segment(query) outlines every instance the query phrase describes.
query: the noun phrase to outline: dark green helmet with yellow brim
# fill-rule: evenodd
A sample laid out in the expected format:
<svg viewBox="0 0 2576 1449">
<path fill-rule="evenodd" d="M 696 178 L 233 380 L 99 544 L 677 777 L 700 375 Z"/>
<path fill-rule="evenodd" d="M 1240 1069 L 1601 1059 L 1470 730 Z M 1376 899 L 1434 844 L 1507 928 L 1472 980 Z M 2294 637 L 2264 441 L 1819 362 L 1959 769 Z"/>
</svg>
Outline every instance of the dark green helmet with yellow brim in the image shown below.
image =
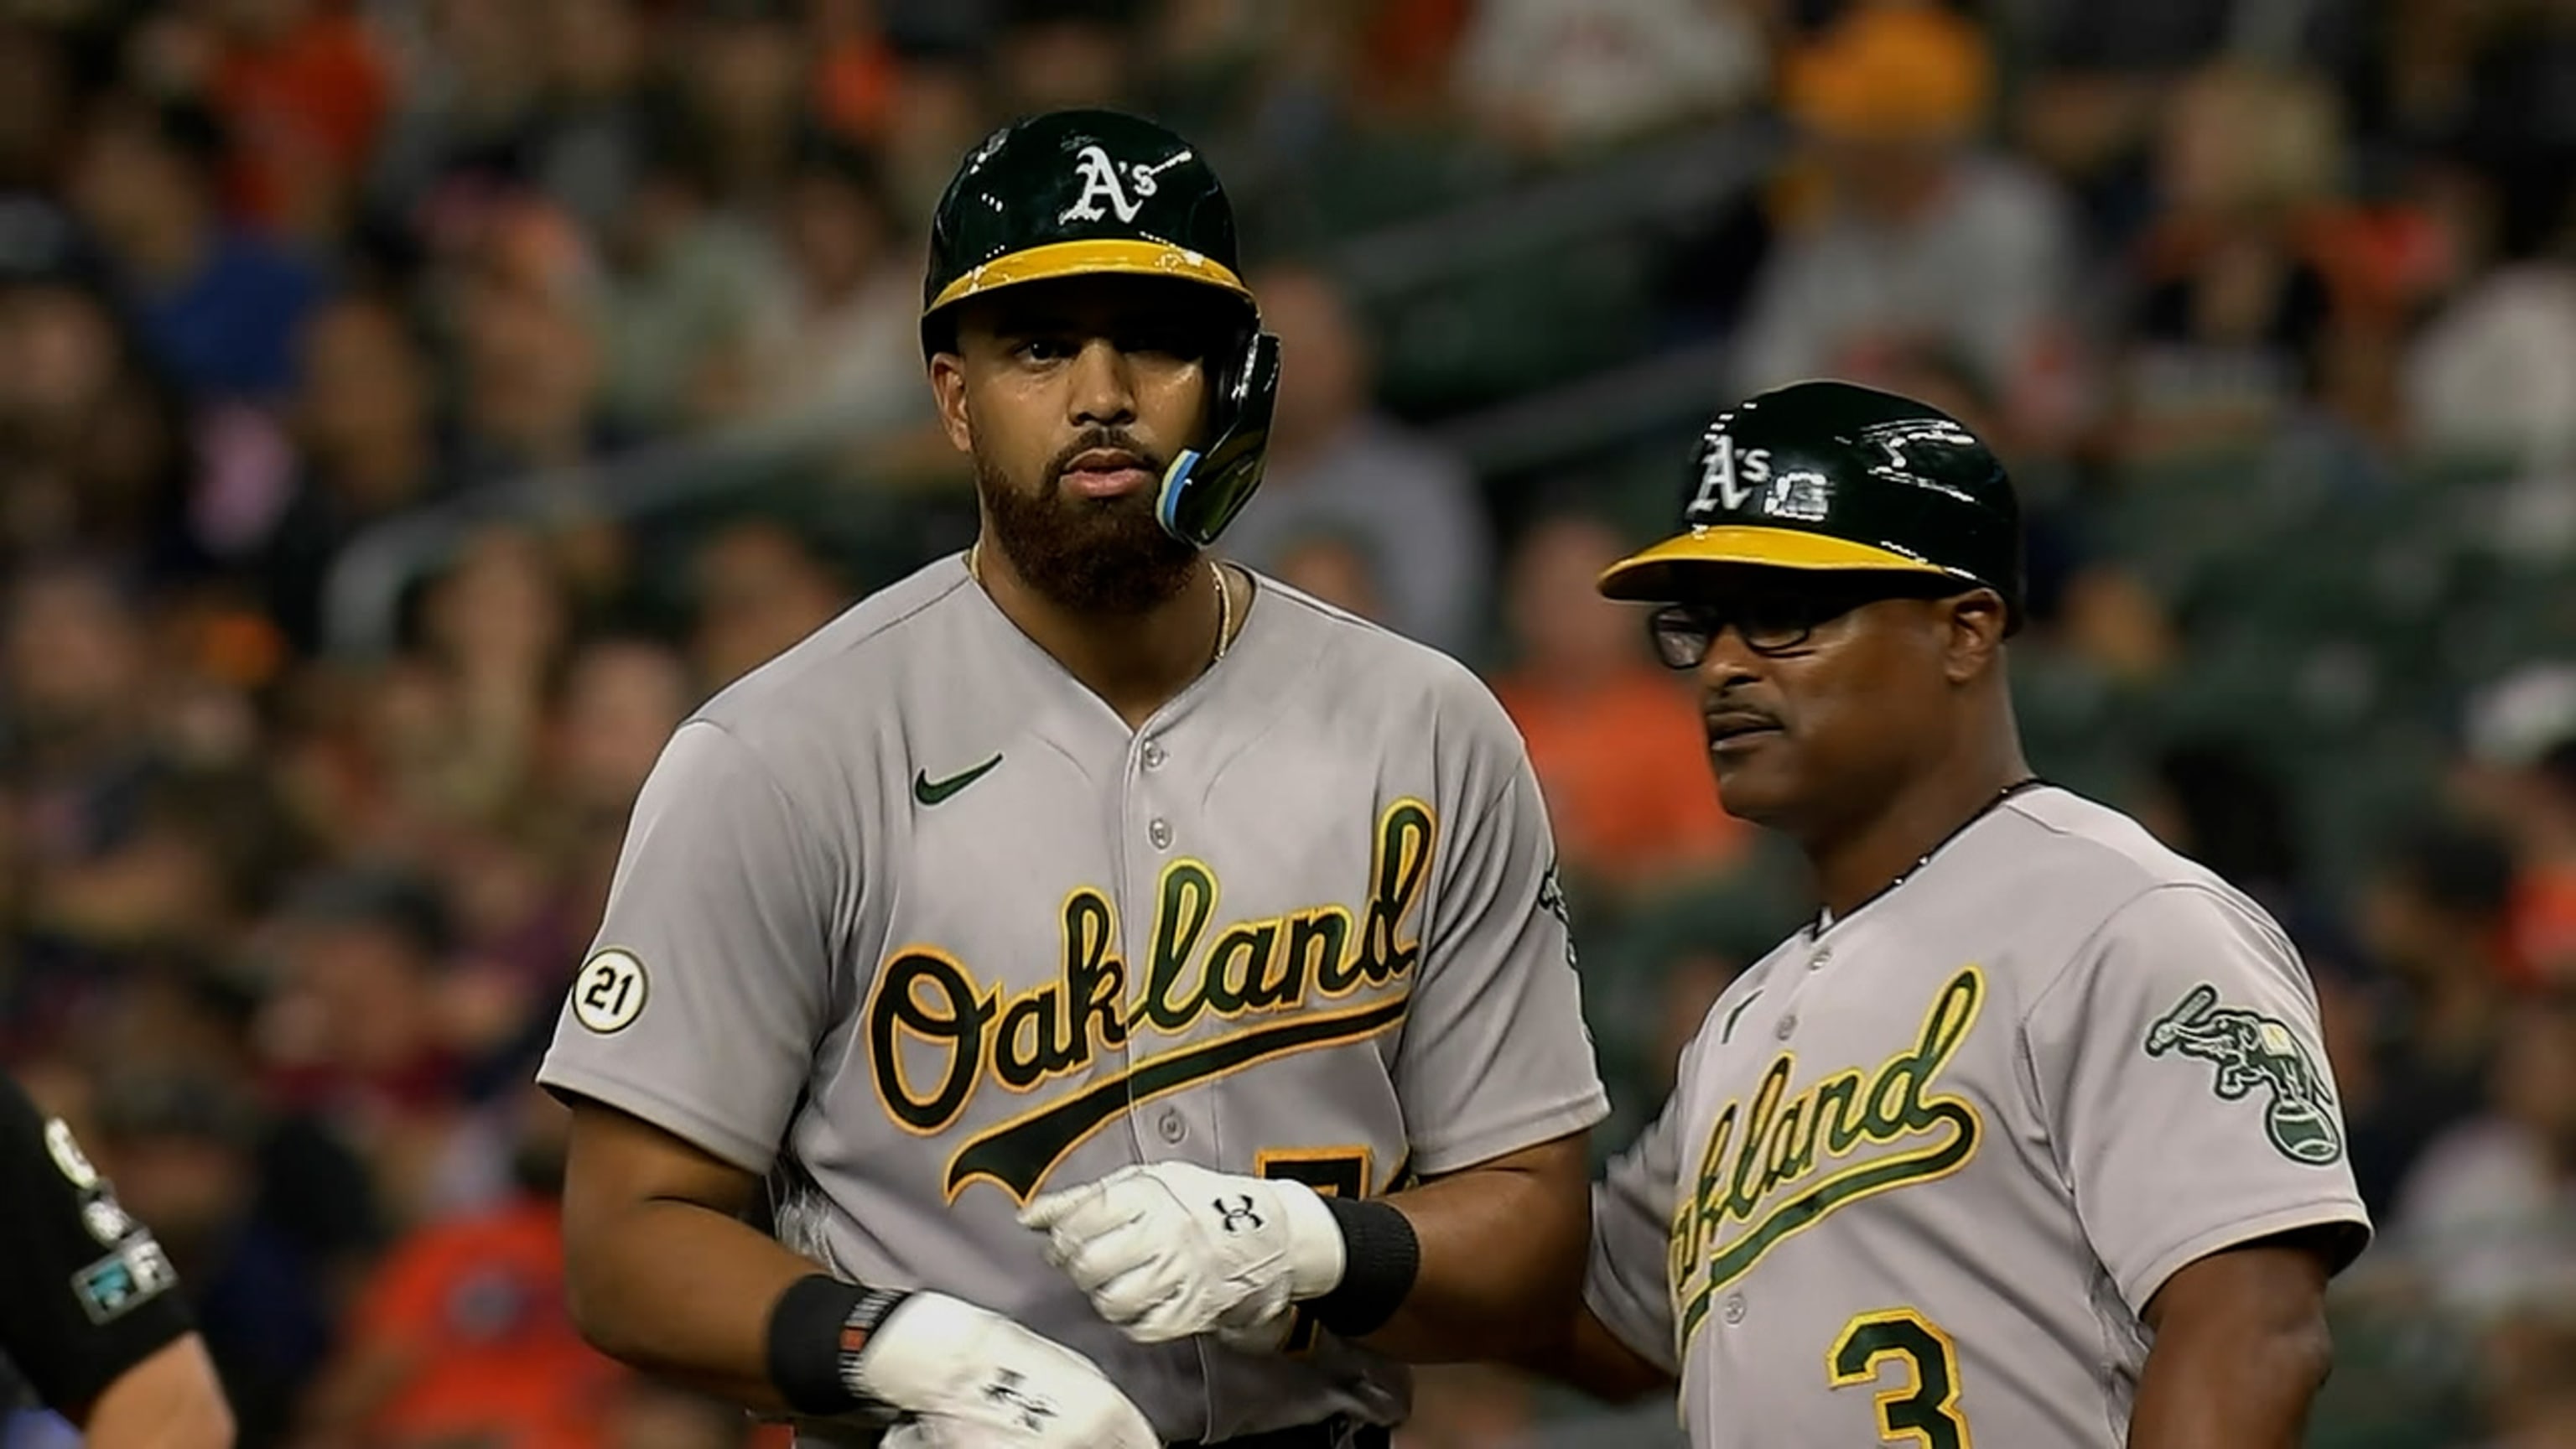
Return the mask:
<svg viewBox="0 0 2576 1449">
<path fill-rule="evenodd" d="M 1940 575 L 1998 592 L 2016 629 L 2024 611 L 2023 529 L 2015 490 L 1999 458 L 1957 418 L 1918 400 L 1842 381 L 1799 382 L 1758 395 L 1719 416 L 1694 445 L 1687 477 L 1682 531 L 1612 566 L 1599 578 L 1600 593 L 1617 600 L 1674 601 L 1691 597 L 1693 574 L 1717 566 Z"/>
<path fill-rule="evenodd" d="M 1151 121 L 1108 110 L 1082 109 L 1043 113 L 999 130 L 968 155 L 940 201 L 932 223 L 921 328 L 926 356 L 955 347 L 953 308 L 965 300 L 1031 282 L 1095 275 L 1154 276 L 1201 287 L 1231 323 L 1208 360 L 1212 395 L 1210 438 L 1200 447 L 1179 451 L 1165 471 L 1157 499 L 1158 516 L 1173 535 L 1202 548 L 1213 542 L 1259 488 L 1279 380 L 1279 340 L 1262 330 L 1257 305 L 1240 275 L 1233 210 L 1213 170 L 1193 145 Z"/>
</svg>

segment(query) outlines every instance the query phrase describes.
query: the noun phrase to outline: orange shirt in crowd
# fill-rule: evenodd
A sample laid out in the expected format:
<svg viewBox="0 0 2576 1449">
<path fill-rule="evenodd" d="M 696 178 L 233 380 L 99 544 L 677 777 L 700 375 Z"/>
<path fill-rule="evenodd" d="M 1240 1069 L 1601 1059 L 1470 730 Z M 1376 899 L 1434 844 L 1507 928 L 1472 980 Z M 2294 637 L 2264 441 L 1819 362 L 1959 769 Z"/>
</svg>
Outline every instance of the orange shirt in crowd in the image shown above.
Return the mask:
<svg viewBox="0 0 2576 1449">
<path fill-rule="evenodd" d="M 844 40 L 827 50 L 816 65 L 811 106 L 827 128 L 851 142 L 870 143 L 880 140 L 893 119 L 902 79 L 900 65 L 893 51 L 874 36 Z"/>
<path fill-rule="evenodd" d="M 327 197 L 356 179 L 368 160 L 391 99 L 389 74 L 362 22 L 353 15 L 325 9 L 269 46 L 235 46 L 222 58 L 213 93 L 233 150 L 226 197 L 234 214 L 257 225 L 290 227 L 310 221 L 308 189 L 316 182 L 328 183 Z"/>
<path fill-rule="evenodd" d="M 357 1314 L 354 1346 L 362 1356 L 406 1362 L 413 1370 L 366 1427 L 370 1444 L 424 1443 L 484 1436 L 509 1449 L 602 1449 L 603 1408 L 622 1381 L 622 1369 L 583 1342 L 566 1313 L 559 1213 L 553 1202 L 530 1199 L 488 1213 L 431 1225 L 398 1244 L 369 1288 Z"/>
<path fill-rule="evenodd" d="M 2501 953 L 2508 984 L 2517 988 L 2535 987 L 2545 983 L 2576 982 L 2576 866 L 2541 866 L 2526 870 L 2515 882 L 2508 904 L 2507 949 Z"/>
<path fill-rule="evenodd" d="M 1546 800 L 1561 859 L 1570 872 L 1598 878 L 1658 878 L 1724 865 L 1742 851 L 1751 828 L 1723 812 L 1716 796 L 1702 724 L 1689 695 L 1667 674 L 1642 665 L 1575 692 L 1515 677 L 1496 682 L 1495 693 L 1523 735 Z"/>
</svg>

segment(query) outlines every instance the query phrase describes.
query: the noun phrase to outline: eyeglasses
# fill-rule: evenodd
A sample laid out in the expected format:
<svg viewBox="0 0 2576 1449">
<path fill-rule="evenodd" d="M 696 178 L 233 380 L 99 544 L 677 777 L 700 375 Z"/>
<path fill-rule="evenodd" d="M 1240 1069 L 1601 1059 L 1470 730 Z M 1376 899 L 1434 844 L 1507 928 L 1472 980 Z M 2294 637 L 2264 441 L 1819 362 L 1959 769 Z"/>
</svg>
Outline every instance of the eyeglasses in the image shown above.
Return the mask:
<svg viewBox="0 0 2576 1449">
<path fill-rule="evenodd" d="M 1902 598 L 1930 600 L 1951 597 L 1967 591 L 1955 580 L 1928 578 L 1919 580 L 1820 580 L 1812 585 L 1747 591 L 1720 601 L 1671 602 L 1650 612 L 1646 624 L 1658 658 L 1668 667 L 1678 671 L 1698 668 L 1717 639 L 1731 626 L 1751 652 L 1766 656 L 1790 655 L 1808 644 L 1817 629 L 1869 603 Z"/>
</svg>

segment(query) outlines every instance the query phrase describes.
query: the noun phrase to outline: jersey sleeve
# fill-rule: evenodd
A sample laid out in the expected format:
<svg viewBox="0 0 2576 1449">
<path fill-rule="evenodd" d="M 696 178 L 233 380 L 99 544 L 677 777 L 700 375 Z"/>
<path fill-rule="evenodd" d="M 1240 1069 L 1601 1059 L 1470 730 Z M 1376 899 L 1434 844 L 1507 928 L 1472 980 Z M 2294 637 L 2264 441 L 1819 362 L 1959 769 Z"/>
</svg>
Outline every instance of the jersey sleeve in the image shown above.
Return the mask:
<svg viewBox="0 0 2576 1449">
<path fill-rule="evenodd" d="M 1408 1127 L 1414 1169 L 1426 1176 L 1456 1170 L 1587 1127 L 1607 1115 L 1608 1106 L 1582 1011 L 1566 907 L 1556 877 L 1552 835 L 1535 776 L 1495 707 L 1496 723 L 1514 743 L 1504 785 L 1475 815 L 1465 818 L 1433 904 L 1418 976 L 1393 1075 Z"/>
<path fill-rule="evenodd" d="M 1675 1096 L 1633 1145 L 1613 1159 L 1604 1179 L 1592 1188 L 1592 1233 L 1583 1294 L 1584 1305 L 1622 1344 L 1669 1375 L 1679 1376 L 1669 1268 L 1671 1225 L 1678 1205 L 1680 1097 Z"/>
<path fill-rule="evenodd" d="M 560 1095 L 586 1097 L 630 1113 L 756 1175 L 768 1172 L 808 1076 L 831 996 L 833 872 L 825 846 L 806 826 L 778 782 L 742 742 L 718 725 L 698 720 L 677 731 L 640 792 L 615 869 L 601 927 L 564 1004 L 537 1080 Z"/>
<path fill-rule="evenodd" d="M 2133 1311 L 2139 1311 L 2174 1272 L 2213 1251 L 2296 1228 L 2332 1229 L 2338 1270 L 2359 1253 L 2371 1230 L 2346 1157 L 2344 1123 L 2325 1054 L 2314 990 L 2287 939 L 2251 905 L 2197 884 L 2151 888 L 2113 914 L 2070 968 L 2037 998 L 2023 1023 L 2024 1042 L 2042 1113 L 2092 1247 Z"/>
<path fill-rule="evenodd" d="M 0 1078 L 0 1242 L 0 1347 L 47 1405 L 75 1418 L 120 1376 L 195 1328 L 168 1258 L 148 1228 L 125 1211 L 62 1122 L 44 1117 L 16 1083 Z"/>
</svg>

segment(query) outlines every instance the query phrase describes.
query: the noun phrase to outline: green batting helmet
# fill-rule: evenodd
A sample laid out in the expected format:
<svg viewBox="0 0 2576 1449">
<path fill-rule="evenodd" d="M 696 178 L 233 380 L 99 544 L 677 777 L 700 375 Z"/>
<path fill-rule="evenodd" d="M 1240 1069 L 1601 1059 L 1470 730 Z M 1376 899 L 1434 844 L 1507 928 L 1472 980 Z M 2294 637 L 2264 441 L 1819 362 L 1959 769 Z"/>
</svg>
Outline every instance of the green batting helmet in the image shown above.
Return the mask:
<svg viewBox="0 0 2576 1449">
<path fill-rule="evenodd" d="M 1807 381 L 1760 394 L 1715 419 L 1692 450 L 1682 532 L 1610 567 L 1598 580 L 1601 593 L 1615 599 L 1661 601 L 1687 598 L 1691 572 L 1720 564 L 1815 571 L 1868 571 L 1940 575 L 1995 590 L 2006 602 L 2010 627 L 2018 628 L 2025 603 L 2022 523 L 2013 485 L 1997 456 L 1957 418 L 1915 399 L 1839 381 Z"/>
<path fill-rule="evenodd" d="M 1181 450 L 1166 469 L 1156 503 L 1165 529 L 1197 547 L 1211 544 L 1259 487 L 1279 381 L 1279 339 L 1261 329 L 1257 305 L 1238 273 L 1236 231 L 1231 207 L 1213 170 L 1190 143 L 1152 122 L 1110 110 L 1082 109 L 1040 114 L 999 130 L 970 153 L 942 197 L 932 222 L 921 328 L 926 355 L 954 347 L 954 307 L 967 299 L 1028 282 L 1101 274 L 1158 277 L 1198 287 L 1236 323 L 1208 360 L 1213 394 L 1211 436 L 1203 447 Z"/>
</svg>

